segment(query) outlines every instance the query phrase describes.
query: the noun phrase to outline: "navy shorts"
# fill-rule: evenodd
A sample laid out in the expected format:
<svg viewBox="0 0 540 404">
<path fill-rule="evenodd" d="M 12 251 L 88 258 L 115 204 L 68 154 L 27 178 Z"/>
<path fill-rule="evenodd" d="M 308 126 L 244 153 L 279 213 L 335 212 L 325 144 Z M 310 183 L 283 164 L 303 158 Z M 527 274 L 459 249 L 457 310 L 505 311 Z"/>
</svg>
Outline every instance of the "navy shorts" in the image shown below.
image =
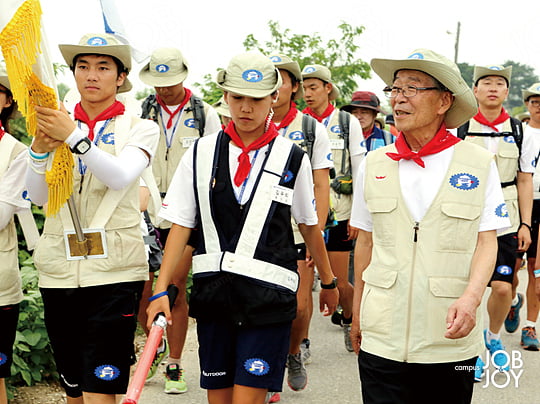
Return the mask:
<svg viewBox="0 0 540 404">
<path fill-rule="evenodd" d="M 10 370 L 13 360 L 13 346 L 15 339 L 17 327 L 19 311 L 19 304 L 12 305 L 0 306 L 0 322 L 1 326 L 0 337 L 0 378 L 6 378 L 12 375 Z"/>
<path fill-rule="evenodd" d="M 344 220 L 338 222 L 337 226 L 332 227 L 328 229 L 328 235 L 326 243 L 326 247 L 327 251 L 353 251 L 353 240 L 348 240 L 348 220 Z"/>
<path fill-rule="evenodd" d="M 514 279 L 514 270 L 517 257 L 517 250 L 518 242 L 516 233 L 511 233 L 497 237 L 498 246 L 497 259 L 494 272 L 493 273 L 490 282 L 495 281 L 500 281 L 507 282 L 512 284 Z"/>
<path fill-rule="evenodd" d="M 199 346 L 199 357 L 201 373 L 200 382 L 201 387 L 205 389 L 219 389 L 228 388 L 238 385 L 266 389 L 279 393 L 282 389 L 286 361 L 289 348 L 290 338 L 291 322 L 252 327 L 237 326 L 231 322 L 219 321 L 205 321 L 197 320 L 197 330 Z"/>
<path fill-rule="evenodd" d="M 49 336 L 61 383 L 69 397 L 80 397 L 83 391 L 104 394 L 124 394 L 127 389 L 131 365 L 135 363 L 134 338 L 137 321 L 137 312 L 144 284 L 144 281 L 137 281 L 80 288 L 60 289 L 41 288 L 45 311 L 45 322 Z"/>
<path fill-rule="evenodd" d="M 537 247 L 539 231 L 540 219 L 540 200 L 534 200 L 533 203 L 532 213 L 531 236 L 532 241 L 526 253 L 528 258 L 536 258 L 537 252 Z M 520 256 L 523 257 L 524 253 Z"/>
</svg>

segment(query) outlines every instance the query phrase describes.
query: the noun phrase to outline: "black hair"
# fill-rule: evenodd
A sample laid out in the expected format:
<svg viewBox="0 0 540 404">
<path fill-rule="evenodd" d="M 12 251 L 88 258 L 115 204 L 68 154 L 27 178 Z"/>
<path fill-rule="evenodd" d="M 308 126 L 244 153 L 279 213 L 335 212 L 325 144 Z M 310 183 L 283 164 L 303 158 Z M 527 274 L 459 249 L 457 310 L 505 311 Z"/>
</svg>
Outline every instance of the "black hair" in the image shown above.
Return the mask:
<svg viewBox="0 0 540 404">
<path fill-rule="evenodd" d="M 297 78 L 293 73 L 288 70 L 283 69 L 287 72 L 287 73 L 291 81 L 291 87 L 293 87 L 297 84 L 299 84 L 299 80 Z M 291 101 L 294 100 L 295 96 L 296 96 L 296 92 L 292 92 L 291 97 Z"/>
<path fill-rule="evenodd" d="M 11 99 L 12 102 L 10 106 L 8 107 L 3 108 L 0 114 L 0 122 L 2 126 L 6 132 L 9 132 L 9 121 L 15 109 L 16 105 L 15 101 L 13 100 L 13 96 L 10 90 L 6 88 L 2 86 L 0 86 L 0 90 L 1 89 L 3 93 L 5 88 L 5 92 L 7 100 Z"/>
<path fill-rule="evenodd" d="M 495 74 L 489 74 L 484 76 L 483 76 L 477 79 L 474 84 L 474 87 L 478 87 L 478 85 L 479 81 L 487 77 L 491 76 L 495 76 L 503 78 L 505 81 L 508 89 L 509 87 L 509 83 L 505 76 L 499 76 Z"/>
<path fill-rule="evenodd" d="M 117 67 L 118 76 L 120 76 L 120 74 L 125 72 L 127 75 L 128 71 L 128 70 L 121 61 L 117 58 L 111 55 L 94 53 L 80 53 L 82 54 L 77 54 L 73 59 L 72 65 L 70 67 L 71 71 L 74 72 L 76 63 L 79 58 L 81 57 L 94 55 L 99 56 L 108 56 L 112 58 L 114 62 Z"/>
</svg>

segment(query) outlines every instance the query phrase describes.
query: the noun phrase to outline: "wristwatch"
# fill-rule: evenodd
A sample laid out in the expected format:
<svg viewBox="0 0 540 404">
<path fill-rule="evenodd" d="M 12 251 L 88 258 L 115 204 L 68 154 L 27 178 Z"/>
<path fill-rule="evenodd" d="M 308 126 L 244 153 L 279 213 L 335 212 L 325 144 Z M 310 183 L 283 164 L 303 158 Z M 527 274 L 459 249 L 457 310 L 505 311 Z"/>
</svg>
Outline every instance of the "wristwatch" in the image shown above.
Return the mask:
<svg viewBox="0 0 540 404">
<path fill-rule="evenodd" d="M 73 153 L 78 154 L 85 154 L 89 150 L 91 146 L 91 142 L 89 138 L 85 137 L 80 140 L 71 148 L 70 148 Z"/>
<path fill-rule="evenodd" d="M 332 282 L 328 284 L 323 284 L 321 281 L 320 286 L 323 289 L 335 289 L 337 286 L 337 277 L 334 277 L 332 280 Z"/>
</svg>

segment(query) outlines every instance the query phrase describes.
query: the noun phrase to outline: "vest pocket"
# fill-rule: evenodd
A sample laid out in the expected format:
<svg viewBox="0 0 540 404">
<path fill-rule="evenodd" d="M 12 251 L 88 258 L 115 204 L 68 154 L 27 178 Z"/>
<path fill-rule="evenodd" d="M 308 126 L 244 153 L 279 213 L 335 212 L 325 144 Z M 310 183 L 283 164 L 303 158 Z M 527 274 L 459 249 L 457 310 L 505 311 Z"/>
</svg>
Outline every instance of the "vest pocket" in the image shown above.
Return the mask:
<svg viewBox="0 0 540 404">
<path fill-rule="evenodd" d="M 393 319 L 395 299 L 395 288 L 393 288 L 397 279 L 398 271 L 396 271 L 380 268 L 369 268 L 364 271 L 362 277 L 365 283 L 361 306 L 360 319 L 360 326 L 362 331 L 386 336 L 390 335 Z"/>
<path fill-rule="evenodd" d="M 496 161 L 498 170 L 500 177 L 501 182 L 508 182 L 513 181 L 517 174 L 518 167 L 519 151 L 516 146 L 508 147 L 502 147 L 500 146 L 506 142 L 500 141 L 499 144 L 499 150 L 496 157 Z"/>
<path fill-rule="evenodd" d="M 393 246 L 395 243 L 395 234 L 396 218 L 392 213 L 397 209 L 397 199 L 393 198 L 381 198 L 377 199 L 367 199 L 367 206 L 372 217 L 373 224 L 373 228 L 378 230 L 373 232 L 373 240 L 374 244 L 388 246 Z"/>
<path fill-rule="evenodd" d="M 441 204 L 441 211 L 444 219 L 440 221 L 439 238 L 439 251 L 473 251 L 476 244 L 479 221 L 481 210 L 480 206 L 462 204 L 460 203 L 447 202 Z"/>
</svg>

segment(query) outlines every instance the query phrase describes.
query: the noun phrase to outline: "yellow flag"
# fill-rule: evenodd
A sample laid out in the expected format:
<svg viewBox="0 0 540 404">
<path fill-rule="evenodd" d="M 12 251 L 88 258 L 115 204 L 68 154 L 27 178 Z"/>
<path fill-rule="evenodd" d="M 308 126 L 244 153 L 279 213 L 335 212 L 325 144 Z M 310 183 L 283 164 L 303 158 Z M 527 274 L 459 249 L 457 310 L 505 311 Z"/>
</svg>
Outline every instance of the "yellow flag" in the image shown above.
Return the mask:
<svg viewBox="0 0 540 404">
<path fill-rule="evenodd" d="M 27 132 L 32 136 L 36 133 L 37 123 L 34 105 L 58 109 L 58 98 L 53 68 L 49 58 L 47 44 L 42 24 L 42 10 L 39 0 L 0 0 L 0 45 L 5 61 L 12 92 L 19 109 L 26 119 Z M 55 215 L 71 195 L 73 188 L 73 157 L 67 144 L 63 143 L 54 153 L 52 165 L 45 175 L 49 190 L 47 216 Z"/>
</svg>

